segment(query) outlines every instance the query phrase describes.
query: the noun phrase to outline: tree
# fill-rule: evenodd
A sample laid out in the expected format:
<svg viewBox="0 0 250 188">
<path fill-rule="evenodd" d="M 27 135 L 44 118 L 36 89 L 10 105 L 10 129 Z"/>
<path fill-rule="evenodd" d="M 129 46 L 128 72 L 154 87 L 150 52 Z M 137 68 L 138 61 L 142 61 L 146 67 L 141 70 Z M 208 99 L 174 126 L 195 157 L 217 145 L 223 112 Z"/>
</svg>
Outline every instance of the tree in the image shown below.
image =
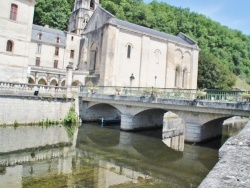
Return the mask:
<svg viewBox="0 0 250 188">
<path fill-rule="evenodd" d="M 234 85 L 236 81 L 236 77 L 229 70 L 225 65 L 221 64 L 219 60 L 215 56 L 210 53 L 205 51 L 201 51 L 200 54 L 199 59 L 198 80 L 198 87 L 200 88 L 215 89 L 231 89 Z"/>
<path fill-rule="evenodd" d="M 62 30 L 66 30 L 70 12 L 71 12 L 72 5 L 68 4 L 74 2 L 71 0 L 36 0 L 37 3 L 35 8 L 34 17 L 34 24 L 43 25 L 48 25 L 53 28 L 56 28 Z"/>
</svg>

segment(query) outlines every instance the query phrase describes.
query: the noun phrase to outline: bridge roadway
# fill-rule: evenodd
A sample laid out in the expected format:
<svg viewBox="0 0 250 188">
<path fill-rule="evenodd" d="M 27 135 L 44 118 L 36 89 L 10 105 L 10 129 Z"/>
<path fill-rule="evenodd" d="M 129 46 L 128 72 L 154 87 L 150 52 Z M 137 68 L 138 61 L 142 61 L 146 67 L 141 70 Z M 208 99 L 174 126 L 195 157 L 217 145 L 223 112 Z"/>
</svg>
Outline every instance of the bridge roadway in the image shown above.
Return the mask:
<svg viewBox="0 0 250 188">
<path fill-rule="evenodd" d="M 154 127 L 162 124 L 164 115 L 167 112 L 172 112 L 178 115 L 185 123 L 185 140 L 189 142 L 200 142 L 219 136 L 222 132 L 222 124 L 224 120 L 234 116 L 241 116 L 250 117 L 250 102 L 237 102 L 204 100 L 196 99 L 192 100 L 184 99 L 171 99 L 156 97 L 146 97 L 144 96 L 140 97 L 136 96 L 118 95 L 111 94 L 85 93 L 81 92 L 79 95 L 79 116 L 82 121 L 91 121 L 96 120 L 101 117 L 121 117 L 121 123 L 120 128 L 127 131 L 146 128 Z"/>
</svg>

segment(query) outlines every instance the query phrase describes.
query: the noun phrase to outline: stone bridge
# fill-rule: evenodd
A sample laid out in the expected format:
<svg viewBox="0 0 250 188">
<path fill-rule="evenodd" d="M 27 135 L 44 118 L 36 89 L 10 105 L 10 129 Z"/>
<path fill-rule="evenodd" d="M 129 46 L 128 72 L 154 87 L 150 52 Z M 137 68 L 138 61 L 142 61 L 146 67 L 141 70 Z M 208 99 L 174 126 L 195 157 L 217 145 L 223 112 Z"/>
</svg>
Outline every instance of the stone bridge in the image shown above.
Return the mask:
<svg viewBox="0 0 250 188">
<path fill-rule="evenodd" d="M 222 124 L 224 120 L 234 116 L 244 116 L 249 117 L 250 113 L 250 103 L 246 102 L 217 101 L 197 99 L 189 100 L 191 99 L 170 99 L 158 97 L 132 96 L 124 95 L 89 93 L 82 93 L 79 94 L 79 108 L 80 110 L 79 115 L 82 121 L 92 121 L 97 120 L 102 117 L 117 117 L 121 118 L 121 122 L 120 129 L 129 131 L 132 130 L 150 128 L 164 124 L 163 123 L 163 117 L 166 112 L 171 112 L 178 115 L 182 119 L 185 124 L 185 140 L 189 142 L 201 142 L 221 135 L 222 131 Z"/>
</svg>

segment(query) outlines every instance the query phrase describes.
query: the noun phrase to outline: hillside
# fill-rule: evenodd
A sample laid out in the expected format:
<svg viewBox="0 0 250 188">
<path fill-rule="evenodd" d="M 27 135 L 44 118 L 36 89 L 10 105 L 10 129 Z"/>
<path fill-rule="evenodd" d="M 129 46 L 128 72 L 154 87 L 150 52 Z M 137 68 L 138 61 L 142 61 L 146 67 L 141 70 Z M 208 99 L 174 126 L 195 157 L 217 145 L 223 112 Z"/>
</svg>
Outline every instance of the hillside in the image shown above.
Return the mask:
<svg viewBox="0 0 250 188">
<path fill-rule="evenodd" d="M 110 12 L 120 19 L 171 34 L 176 35 L 180 32 L 184 33 L 197 41 L 201 50 L 199 61 L 199 68 L 198 87 L 221 89 L 229 89 L 235 86 L 236 80 L 236 76 L 250 85 L 250 36 L 245 35 L 240 32 L 221 25 L 221 24 L 210 19 L 203 15 L 192 12 L 188 9 L 179 8 L 171 6 L 165 3 L 154 1 L 146 5 L 142 0 L 100 0 L 101 6 Z M 38 3 L 35 10 L 40 10 L 39 14 L 35 14 L 35 22 L 37 15 L 42 16 L 42 12 L 39 3 Z M 66 7 L 72 7 L 73 0 L 63 0 L 68 3 Z M 51 21 L 50 26 L 65 30 L 67 28 L 59 27 Z M 46 0 L 45 2 L 61 1 L 59 0 Z M 46 19 L 45 18 L 42 24 L 45 24 Z M 69 14 L 66 10 L 64 14 Z M 62 4 L 58 4 L 57 6 L 62 6 Z M 62 11 L 57 13 L 61 15 Z"/>
</svg>

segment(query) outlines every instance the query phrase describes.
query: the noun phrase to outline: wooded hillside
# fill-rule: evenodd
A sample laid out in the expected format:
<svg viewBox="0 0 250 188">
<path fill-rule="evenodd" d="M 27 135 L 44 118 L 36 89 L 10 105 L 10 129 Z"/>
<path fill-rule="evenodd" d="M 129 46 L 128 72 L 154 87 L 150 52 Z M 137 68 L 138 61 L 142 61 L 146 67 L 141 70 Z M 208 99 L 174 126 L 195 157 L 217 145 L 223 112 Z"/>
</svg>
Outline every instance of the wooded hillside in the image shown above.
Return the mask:
<svg viewBox="0 0 250 188">
<path fill-rule="evenodd" d="M 203 88 L 228 89 L 232 88 L 234 86 L 236 79 L 235 74 L 250 84 L 250 36 L 245 35 L 241 32 L 236 30 L 232 30 L 225 26 L 223 26 L 219 23 L 212 20 L 203 15 L 192 12 L 188 9 L 178 8 L 169 5 L 165 3 L 154 1 L 149 4 L 145 4 L 142 0 L 100 0 L 101 6 L 110 12 L 120 19 L 151 28 L 171 34 L 176 35 L 180 32 L 184 33 L 197 41 L 200 48 L 199 68 L 198 87 Z M 34 23 L 39 24 L 46 24 L 46 20 L 50 20 L 49 25 L 53 27 L 66 30 L 67 21 L 62 14 L 69 15 L 69 11 L 61 11 L 61 8 L 56 8 L 57 6 L 61 7 L 62 6 L 67 7 L 67 10 L 75 3 L 71 0 L 63 0 L 65 3 L 57 3 L 62 0 L 37 0 L 38 3 L 36 7 Z M 46 4 L 50 3 L 53 3 L 53 10 L 46 8 Z M 42 22 L 39 22 L 38 17 L 42 18 L 45 17 Z M 53 11 L 52 17 L 48 14 Z M 62 19 L 58 20 L 61 16 Z"/>
</svg>

